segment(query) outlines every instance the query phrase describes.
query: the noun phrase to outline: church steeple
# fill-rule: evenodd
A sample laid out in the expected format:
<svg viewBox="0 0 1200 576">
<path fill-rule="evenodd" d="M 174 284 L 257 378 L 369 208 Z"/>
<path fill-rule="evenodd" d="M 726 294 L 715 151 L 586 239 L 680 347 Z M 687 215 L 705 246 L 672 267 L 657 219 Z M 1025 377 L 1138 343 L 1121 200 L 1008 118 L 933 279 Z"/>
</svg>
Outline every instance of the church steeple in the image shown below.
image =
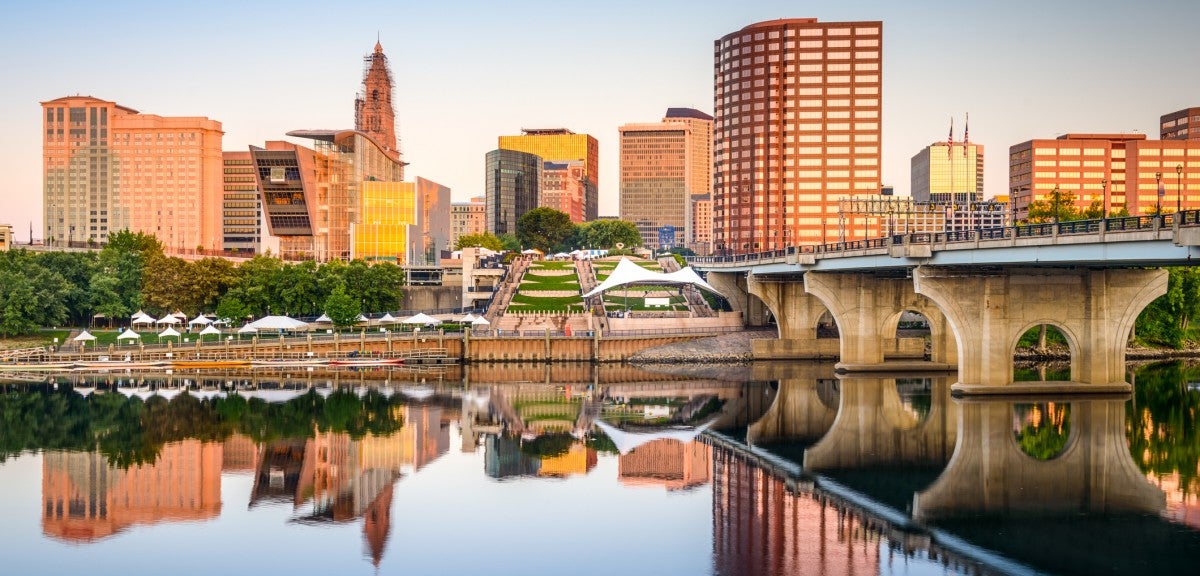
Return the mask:
<svg viewBox="0 0 1200 576">
<path fill-rule="evenodd" d="M 395 131 L 395 117 L 392 102 L 392 76 L 380 42 L 378 38 L 373 52 L 364 57 L 364 76 L 362 88 L 355 101 L 355 129 L 367 134 L 380 144 L 391 158 L 400 161 L 400 154 Z"/>
</svg>

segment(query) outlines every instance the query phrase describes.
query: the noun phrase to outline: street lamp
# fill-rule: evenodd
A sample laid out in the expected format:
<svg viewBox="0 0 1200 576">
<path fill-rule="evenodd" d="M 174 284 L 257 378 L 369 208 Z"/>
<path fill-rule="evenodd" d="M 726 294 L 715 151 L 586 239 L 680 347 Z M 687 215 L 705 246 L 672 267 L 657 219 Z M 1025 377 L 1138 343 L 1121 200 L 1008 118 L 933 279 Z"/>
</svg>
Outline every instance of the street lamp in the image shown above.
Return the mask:
<svg viewBox="0 0 1200 576">
<path fill-rule="evenodd" d="M 1177 177 L 1177 205 L 1176 214 L 1178 215 L 1181 210 L 1181 176 L 1183 168 L 1182 164 L 1178 164 L 1176 167 Z"/>
<path fill-rule="evenodd" d="M 1161 215 L 1161 204 L 1164 192 L 1161 181 L 1162 173 L 1160 171 L 1155 173 L 1156 183 L 1157 196 L 1156 205 L 1156 209 L 1155 216 Z"/>
<path fill-rule="evenodd" d="M 1107 193 L 1107 189 L 1108 179 L 1101 179 L 1102 193 L 1102 210 L 1101 219 L 1107 219 L 1109 212 L 1109 202 Z"/>
</svg>

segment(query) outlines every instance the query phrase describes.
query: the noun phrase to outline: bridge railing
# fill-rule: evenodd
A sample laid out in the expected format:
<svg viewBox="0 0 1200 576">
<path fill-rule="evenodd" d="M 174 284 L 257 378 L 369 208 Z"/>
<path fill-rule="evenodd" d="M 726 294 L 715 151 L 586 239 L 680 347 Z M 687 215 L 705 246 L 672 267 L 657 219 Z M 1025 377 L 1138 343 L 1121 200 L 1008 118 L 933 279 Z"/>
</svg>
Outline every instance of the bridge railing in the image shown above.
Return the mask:
<svg viewBox="0 0 1200 576">
<path fill-rule="evenodd" d="M 776 250 L 721 256 L 693 256 L 685 258 L 689 264 L 751 263 L 798 254 L 838 255 L 843 253 L 871 249 L 886 248 L 891 245 L 906 244 L 945 244 L 989 240 L 1086 234 L 1161 229 L 1188 226 L 1200 226 L 1200 210 L 1188 210 L 1178 213 L 1160 214 L 1073 221 L 1025 224 L 1012 226 L 955 231 L 910 233 L 872 239 L 847 241 L 813 245 L 792 246 Z"/>
</svg>

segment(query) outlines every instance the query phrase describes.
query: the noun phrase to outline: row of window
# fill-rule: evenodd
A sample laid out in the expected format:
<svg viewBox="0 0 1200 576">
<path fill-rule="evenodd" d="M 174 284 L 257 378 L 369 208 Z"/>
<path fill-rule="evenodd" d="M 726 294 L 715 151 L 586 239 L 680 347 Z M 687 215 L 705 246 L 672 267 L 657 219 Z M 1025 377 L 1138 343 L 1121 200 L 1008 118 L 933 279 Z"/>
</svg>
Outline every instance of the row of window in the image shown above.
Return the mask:
<svg viewBox="0 0 1200 576">
<path fill-rule="evenodd" d="M 880 34 L 880 28 L 876 26 L 854 27 L 842 27 L 813 26 L 796 28 L 790 27 L 780 30 L 775 30 L 768 32 L 760 32 L 753 35 L 745 34 L 723 40 L 721 46 L 725 48 L 766 40 L 783 38 L 803 37 L 838 36 L 850 36 L 852 33 L 857 36 L 876 36 Z"/>
</svg>

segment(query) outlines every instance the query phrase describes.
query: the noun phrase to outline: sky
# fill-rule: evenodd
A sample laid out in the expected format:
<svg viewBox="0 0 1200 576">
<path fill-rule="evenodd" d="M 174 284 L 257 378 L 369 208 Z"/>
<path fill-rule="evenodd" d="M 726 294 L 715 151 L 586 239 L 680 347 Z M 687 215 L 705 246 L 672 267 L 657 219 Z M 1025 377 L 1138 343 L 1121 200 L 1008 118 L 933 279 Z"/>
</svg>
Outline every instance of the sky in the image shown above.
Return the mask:
<svg viewBox="0 0 1200 576">
<path fill-rule="evenodd" d="M 1156 139 L 1159 115 L 1200 104 L 1200 49 L 1194 34 L 1200 6 L 1195 0 L 823 1 L 730 0 L 480 1 L 261 1 L 95 2 L 49 0 L 0 4 L 0 124 L 8 131 L 0 146 L 0 223 L 12 223 L 18 241 L 27 241 L 30 221 L 41 231 L 41 102 L 72 94 L 91 95 L 148 113 L 166 116 L 207 116 L 224 124 L 224 150 L 244 150 L 297 129 L 353 127 L 353 100 L 362 83 L 363 61 L 379 36 L 394 75 L 397 129 L 410 180 L 420 176 L 449 186 L 456 202 L 484 193 L 484 155 L 497 147 L 497 137 L 529 128 L 563 127 L 595 136 L 600 144 L 600 215 L 618 214 L 618 126 L 628 123 L 658 121 L 669 107 L 713 108 L 713 40 L 750 24 L 778 18 L 816 17 L 821 21 L 881 20 L 883 24 L 882 182 L 908 195 L 911 157 L 932 142 L 946 139 L 952 116 L 959 141 L 965 114 L 970 113 L 970 141 L 985 146 L 985 196 L 1007 193 L 1007 147 L 1034 138 L 1052 138 L 1067 132 L 1142 132 Z"/>
</svg>

